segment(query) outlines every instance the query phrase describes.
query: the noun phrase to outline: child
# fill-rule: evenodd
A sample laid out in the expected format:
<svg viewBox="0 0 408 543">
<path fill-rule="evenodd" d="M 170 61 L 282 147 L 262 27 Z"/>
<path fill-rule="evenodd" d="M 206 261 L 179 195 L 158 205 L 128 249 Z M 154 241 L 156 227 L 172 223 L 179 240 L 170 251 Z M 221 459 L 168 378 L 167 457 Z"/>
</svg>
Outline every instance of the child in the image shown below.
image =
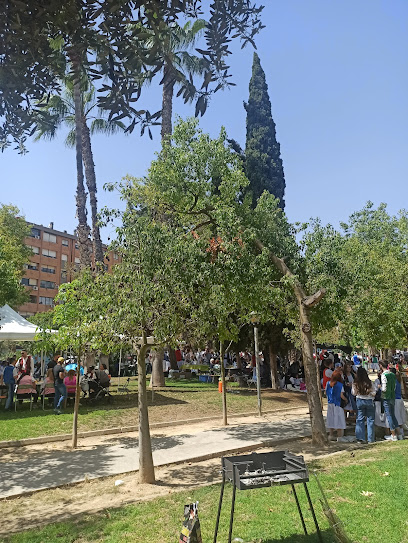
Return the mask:
<svg viewBox="0 0 408 543">
<path fill-rule="evenodd" d="M 335 429 L 337 432 L 337 441 L 343 441 L 344 429 L 346 428 L 346 424 L 344 411 L 341 405 L 341 400 L 347 401 L 344 391 L 341 372 L 335 371 L 332 375 L 330 380 L 327 384 L 326 389 L 326 394 L 328 402 L 326 425 L 329 431 L 331 440 L 336 440 L 334 433 Z"/>
</svg>

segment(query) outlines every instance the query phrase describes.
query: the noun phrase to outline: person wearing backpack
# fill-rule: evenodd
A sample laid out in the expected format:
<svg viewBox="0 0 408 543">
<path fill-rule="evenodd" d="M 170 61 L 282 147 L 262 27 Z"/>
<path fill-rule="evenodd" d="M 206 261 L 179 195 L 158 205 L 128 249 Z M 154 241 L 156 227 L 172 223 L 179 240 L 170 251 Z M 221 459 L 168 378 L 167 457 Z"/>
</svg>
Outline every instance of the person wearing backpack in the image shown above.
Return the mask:
<svg viewBox="0 0 408 543">
<path fill-rule="evenodd" d="M 396 441 L 403 438 L 399 431 L 398 422 L 395 415 L 396 381 L 396 375 L 389 370 L 387 362 L 381 360 L 380 366 L 383 370 L 381 377 L 381 387 L 384 410 L 390 430 L 392 436 L 385 436 L 385 439 Z"/>
</svg>

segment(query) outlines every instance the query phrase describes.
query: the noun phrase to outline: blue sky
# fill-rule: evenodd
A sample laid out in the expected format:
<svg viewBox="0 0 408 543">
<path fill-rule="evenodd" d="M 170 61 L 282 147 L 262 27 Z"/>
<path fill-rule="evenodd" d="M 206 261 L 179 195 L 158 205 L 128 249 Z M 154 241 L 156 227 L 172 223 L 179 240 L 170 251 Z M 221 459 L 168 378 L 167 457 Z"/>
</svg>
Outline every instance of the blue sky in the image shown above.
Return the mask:
<svg viewBox="0 0 408 543">
<path fill-rule="evenodd" d="M 393 213 L 407 206 L 408 188 L 408 55 L 408 2 L 403 0 L 265 0 L 266 6 L 263 17 L 266 27 L 257 40 L 258 51 L 267 79 L 286 178 L 286 210 L 290 221 L 305 221 L 312 216 L 336 224 L 371 200 L 376 204 L 386 202 Z M 10 148 L 0 156 L 1 172 L 0 202 L 16 204 L 30 221 L 46 225 L 53 220 L 55 228 L 72 232 L 76 226 L 74 197 L 76 182 L 74 151 L 64 146 L 64 131 L 52 142 L 29 143 L 29 154 L 20 157 Z M 137 130 L 130 136 L 96 136 L 93 142 L 100 206 L 118 206 L 118 196 L 102 191 L 103 183 L 118 181 L 125 175 L 143 176 L 160 145 L 159 129 L 155 129 L 153 142 L 146 136 L 141 138 Z M 236 87 L 216 94 L 199 125 L 214 136 L 224 124 L 230 137 L 245 145 L 245 112 L 241 103 L 247 99 L 253 51 L 251 47 L 242 50 L 235 45 L 230 62 Z M 160 108 L 161 89 L 154 85 L 146 89 L 139 106 L 154 111 Z M 184 117 L 193 114 L 193 109 L 175 100 L 174 111 Z M 110 233 L 107 229 L 104 233 L 105 240 Z"/>
</svg>

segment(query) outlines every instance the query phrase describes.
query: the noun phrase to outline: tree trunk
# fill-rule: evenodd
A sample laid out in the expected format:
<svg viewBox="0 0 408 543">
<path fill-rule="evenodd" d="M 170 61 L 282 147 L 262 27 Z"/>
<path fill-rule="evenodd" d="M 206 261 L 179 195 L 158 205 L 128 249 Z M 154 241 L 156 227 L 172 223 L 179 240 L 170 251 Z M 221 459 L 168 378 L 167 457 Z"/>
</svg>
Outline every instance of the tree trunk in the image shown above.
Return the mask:
<svg viewBox="0 0 408 543">
<path fill-rule="evenodd" d="M 83 130 L 82 137 L 83 159 L 85 170 L 86 182 L 89 193 L 91 211 L 92 229 L 92 237 L 94 253 L 95 264 L 99 263 L 103 264 L 104 256 L 100 234 L 100 230 L 98 220 L 97 199 L 96 195 L 97 191 L 95 168 L 91 144 L 90 131 L 83 116 Z"/>
<path fill-rule="evenodd" d="M 165 387 L 165 379 L 163 369 L 164 352 L 164 348 L 158 348 L 152 352 L 152 371 L 150 383 L 150 387 Z"/>
<path fill-rule="evenodd" d="M 138 398 L 139 420 L 139 482 L 144 483 L 153 484 L 155 481 L 154 465 L 153 463 L 151 442 L 148 413 L 148 405 L 146 383 L 146 369 L 145 360 L 148 347 L 145 343 L 140 348 L 138 352 Z"/>
<path fill-rule="evenodd" d="M 71 59 L 73 74 L 73 91 L 75 111 L 76 156 L 77 174 L 77 180 L 76 203 L 78 223 L 77 232 L 80 254 L 80 265 L 81 269 L 91 268 L 91 263 L 90 242 L 89 238 L 90 230 L 87 221 L 86 196 L 84 185 L 82 146 L 82 134 L 83 130 L 82 115 L 83 110 L 81 97 L 80 78 L 81 73 L 79 58 L 76 54 L 71 54 Z"/>
<path fill-rule="evenodd" d="M 309 316 L 311 308 L 318 304 L 325 294 L 325 290 L 321 289 L 311 296 L 306 295 L 301 284 L 289 269 L 284 261 L 269 251 L 269 256 L 276 268 L 284 275 L 290 277 L 292 281 L 291 285 L 297 300 L 299 308 L 300 333 L 308 401 L 312 432 L 312 439 L 313 443 L 320 446 L 327 445 L 328 441 L 323 414 L 321 408 L 319 392 L 317 386 L 316 366 L 313 357 L 313 341 Z M 259 239 L 254 241 L 259 250 L 263 251 L 265 247 Z"/>
<path fill-rule="evenodd" d="M 279 387 L 279 382 L 277 368 L 277 355 L 274 349 L 273 348 L 272 344 L 269 344 L 269 357 L 270 365 L 271 383 L 271 387 L 273 390 L 277 390 L 281 387 Z"/>
<path fill-rule="evenodd" d="M 236 353 L 236 360 L 237 368 L 241 370 L 242 368 L 242 364 L 241 360 L 240 353 L 238 350 Z"/>
<path fill-rule="evenodd" d="M 75 393 L 74 412 L 73 417 L 72 440 L 72 447 L 74 450 L 77 446 L 78 424 L 79 403 L 81 390 L 80 387 L 80 357 L 81 353 L 79 351 L 78 356 L 76 376 L 76 389 Z"/>
<path fill-rule="evenodd" d="M 221 372 L 222 392 L 222 396 L 223 418 L 223 425 L 225 426 L 228 424 L 227 419 L 227 409 L 226 386 L 225 376 L 224 353 L 224 345 L 223 341 L 220 341 L 220 358 Z"/>
<path fill-rule="evenodd" d="M 176 370 L 178 370 L 178 367 L 175 353 L 175 349 L 171 347 L 170 346 L 168 350 L 169 354 L 169 358 L 171 369 Z"/>
<path fill-rule="evenodd" d="M 171 136 L 172 132 L 172 109 L 173 105 L 172 103 L 173 97 L 174 83 L 174 79 L 167 65 L 165 65 L 164 70 L 164 79 L 162 97 L 162 115 L 161 134 L 162 142 L 167 138 Z"/>
</svg>

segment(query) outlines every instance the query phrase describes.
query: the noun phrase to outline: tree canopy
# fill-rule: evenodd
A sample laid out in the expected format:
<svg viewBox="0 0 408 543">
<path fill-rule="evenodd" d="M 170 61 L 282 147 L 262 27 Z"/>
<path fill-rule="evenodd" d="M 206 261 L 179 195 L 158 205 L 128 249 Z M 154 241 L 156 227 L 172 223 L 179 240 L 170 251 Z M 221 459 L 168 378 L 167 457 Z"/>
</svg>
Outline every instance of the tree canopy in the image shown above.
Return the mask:
<svg viewBox="0 0 408 543">
<path fill-rule="evenodd" d="M 59 89 L 67 60 L 79 64 L 97 86 L 99 106 L 109 112 L 110 118 L 127 119 L 129 131 L 133 130 L 137 123 L 148 124 L 158 116 L 134 107 L 140 97 L 145 73 L 152 75 L 160 72 L 169 60 L 158 54 L 165 34 L 171 32 L 171 25 L 186 18 L 197 19 L 202 15 L 202 2 L 198 0 L 156 2 L 156 0 L 96 0 L 86 1 L 68 0 L 62 3 L 56 0 L 39 1 L 27 0 L 23 2 L 2 2 L 0 9 L 0 142 L 4 150 L 13 140 L 20 151 L 24 151 L 24 141 L 33 131 L 33 111 L 40 100 L 46 101 L 48 94 Z M 232 38 L 239 38 L 243 46 L 254 41 L 254 37 L 263 27 L 260 16 L 263 8 L 251 0 L 215 0 L 210 3 L 210 17 L 205 29 L 204 48 L 196 49 L 207 69 L 199 82 L 195 82 L 192 74 L 187 78 L 179 76 L 184 99 L 196 98 L 198 113 L 204 113 L 209 94 L 231 84 L 229 68 L 226 60 L 230 53 L 229 44 Z M 174 76 L 176 69 L 169 71 Z"/>
<path fill-rule="evenodd" d="M 14 306 L 20 305 L 26 301 L 28 297 L 25 289 L 21 284 L 21 280 L 24 274 L 24 265 L 28 263 L 31 251 L 25 244 L 25 238 L 29 235 L 30 229 L 23 217 L 19 216 L 19 209 L 13 206 L 0 204 L 0 306 L 7 304 Z"/>
</svg>

